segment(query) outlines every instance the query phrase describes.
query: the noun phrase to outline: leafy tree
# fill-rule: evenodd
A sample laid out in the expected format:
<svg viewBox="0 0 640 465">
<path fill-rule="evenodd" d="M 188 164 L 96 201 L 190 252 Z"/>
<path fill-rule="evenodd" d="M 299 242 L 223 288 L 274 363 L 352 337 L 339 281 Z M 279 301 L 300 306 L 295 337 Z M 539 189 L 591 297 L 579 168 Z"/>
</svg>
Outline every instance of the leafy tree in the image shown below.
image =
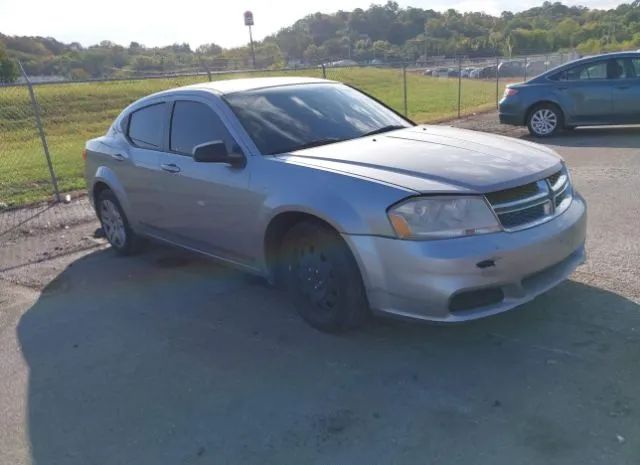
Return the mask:
<svg viewBox="0 0 640 465">
<path fill-rule="evenodd" d="M 325 59 L 325 53 L 323 49 L 314 44 L 310 44 L 307 48 L 304 53 L 304 58 L 306 62 L 313 63 L 318 63 Z"/>
<path fill-rule="evenodd" d="M 212 56 L 216 56 L 221 54 L 223 50 L 222 47 L 214 43 L 208 43 L 210 44 L 205 44 L 201 45 L 196 49 L 196 53 L 198 53 L 204 55 Z"/>
<path fill-rule="evenodd" d="M 13 60 L 8 57 L 4 48 L 0 46 L 0 83 L 12 83 L 16 81 L 19 75 L 18 68 L 14 60 Z"/>
<path fill-rule="evenodd" d="M 333 14 L 312 13 L 255 44 L 258 66 L 273 67 L 304 61 L 308 64 L 350 58 L 365 62 L 375 59 L 389 60 L 417 60 L 426 55 L 464 55 L 476 57 L 576 50 L 580 53 L 587 54 L 640 47 L 640 0 L 607 10 L 600 10 L 546 1 L 535 7 L 516 13 L 506 11 L 495 17 L 482 12 L 460 12 L 452 9 L 442 12 L 413 7 L 402 8 L 395 0 L 349 11 L 339 11 Z M 0 42 L 9 57 L 20 60 L 30 75 L 51 74 L 79 77 L 82 69 L 91 77 L 125 75 L 129 72 L 151 73 L 200 69 L 204 66 L 211 70 L 252 67 L 249 46 L 225 49 L 214 43 L 201 45 L 194 52 L 187 43 L 156 47 L 146 47 L 135 41 L 124 47 L 107 40 L 86 48 L 77 43 L 65 44 L 49 37 L 14 37 L 0 34 Z M 7 62 L 4 73 L 13 76 L 15 65 Z"/>
</svg>

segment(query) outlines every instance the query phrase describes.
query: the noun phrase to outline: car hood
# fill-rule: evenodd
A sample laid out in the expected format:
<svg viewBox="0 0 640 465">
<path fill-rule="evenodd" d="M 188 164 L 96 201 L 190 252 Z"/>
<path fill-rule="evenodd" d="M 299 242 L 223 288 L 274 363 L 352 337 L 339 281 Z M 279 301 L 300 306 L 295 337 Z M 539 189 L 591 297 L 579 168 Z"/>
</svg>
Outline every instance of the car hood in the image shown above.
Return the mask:
<svg viewBox="0 0 640 465">
<path fill-rule="evenodd" d="M 485 193 L 517 186 L 543 178 L 560 169 L 563 161 L 555 152 L 541 145 L 502 136 L 443 126 L 429 126 L 423 125 L 293 152 L 278 156 L 284 161 L 334 171 L 396 185 L 419 192 L 448 192 Z"/>
</svg>

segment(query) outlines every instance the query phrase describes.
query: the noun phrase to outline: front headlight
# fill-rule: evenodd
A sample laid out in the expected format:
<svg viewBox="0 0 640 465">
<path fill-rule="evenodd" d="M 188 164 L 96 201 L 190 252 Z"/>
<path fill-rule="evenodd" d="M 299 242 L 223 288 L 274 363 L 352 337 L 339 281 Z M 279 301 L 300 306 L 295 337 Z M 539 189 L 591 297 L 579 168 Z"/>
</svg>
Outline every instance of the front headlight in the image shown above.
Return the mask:
<svg viewBox="0 0 640 465">
<path fill-rule="evenodd" d="M 440 239 L 496 232 L 501 230 L 498 221 L 483 197 L 472 197 L 459 196 L 455 197 L 419 197 L 410 199 L 394 206 L 388 210 L 388 217 L 398 237 L 413 239 Z"/>
</svg>

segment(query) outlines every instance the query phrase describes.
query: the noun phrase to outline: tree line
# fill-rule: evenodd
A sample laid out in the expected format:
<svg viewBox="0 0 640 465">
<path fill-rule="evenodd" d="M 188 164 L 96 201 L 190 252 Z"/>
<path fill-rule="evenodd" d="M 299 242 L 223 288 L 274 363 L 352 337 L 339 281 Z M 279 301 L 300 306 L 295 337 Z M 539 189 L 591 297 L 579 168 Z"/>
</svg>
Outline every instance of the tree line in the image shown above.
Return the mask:
<svg viewBox="0 0 640 465">
<path fill-rule="evenodd" d="M 505 56 L 551 52 L 574 49 L 582 55 L 623 49 L 640 48 L 640 0 L 613 8 L 604 10 L 546 2 L 539 6 L 517 13 L 506 11 L 496 17 L 480 12 L 461 13 L 452 8 L 444 12 L 412 7 L 402 8 L 395 2 L 331 14 L 315 13 L 303 18 L 256 43 L 256 63 L 259 68 L 279 68 L 285 66 L 312 65 L 345 59 L 361 62 L 423 62 L 430 57 L 463 55 L 468 57 Z M 194 50 L 186 43 L 160 47 L 147 47 L 134 41 L 125 47 L 106 40 L 94 46 L 84 47 L 78 43 L 64 44 L 52 38 L 7 36 L 0 34 L 0 81 L 7 82 L 17 78 L 17 69 L 10 59 L 20 59 L 27 72 L 32 75 L 57 75 L 75 79 L 134 76 L 145 74 L 203 70 L 211 71 L 248 68 L 252 65 L 249 45 L 225 49 L 214 43 L 202 45 Z"/>
</svg>

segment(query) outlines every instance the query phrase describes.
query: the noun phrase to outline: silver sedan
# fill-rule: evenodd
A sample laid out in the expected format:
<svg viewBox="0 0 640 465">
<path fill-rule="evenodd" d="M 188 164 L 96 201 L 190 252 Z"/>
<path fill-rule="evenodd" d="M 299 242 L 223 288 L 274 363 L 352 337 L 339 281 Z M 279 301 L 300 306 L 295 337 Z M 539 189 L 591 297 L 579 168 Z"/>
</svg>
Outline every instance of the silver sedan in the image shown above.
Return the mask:
<svg viewBox="0 0 640 465">
<path fill-rule="evenodd" d="M 85 154 L 88 190 L 109 241 L 117 252 L 130 254 L 142 237 L 152 238 L 201 253 L 258 274 L 289 291 L 302 318 L 320 330 L 337 331 L 361 325 L 372 312 L 443 322 L 457 322 L 491 315 L 516 307 L 561 282 L 585 259 L 586 204 L 571 184 L 569 173 L 561 158 L 548 148 L 519 140 L 440 126 L 418 126 L 357 89 L 332 81 L 304 78 L 262 78 L 221 81 L 179 88 L 145 97 L 123 110 L 105 135 L 87 142 Z"/>
</svg>

